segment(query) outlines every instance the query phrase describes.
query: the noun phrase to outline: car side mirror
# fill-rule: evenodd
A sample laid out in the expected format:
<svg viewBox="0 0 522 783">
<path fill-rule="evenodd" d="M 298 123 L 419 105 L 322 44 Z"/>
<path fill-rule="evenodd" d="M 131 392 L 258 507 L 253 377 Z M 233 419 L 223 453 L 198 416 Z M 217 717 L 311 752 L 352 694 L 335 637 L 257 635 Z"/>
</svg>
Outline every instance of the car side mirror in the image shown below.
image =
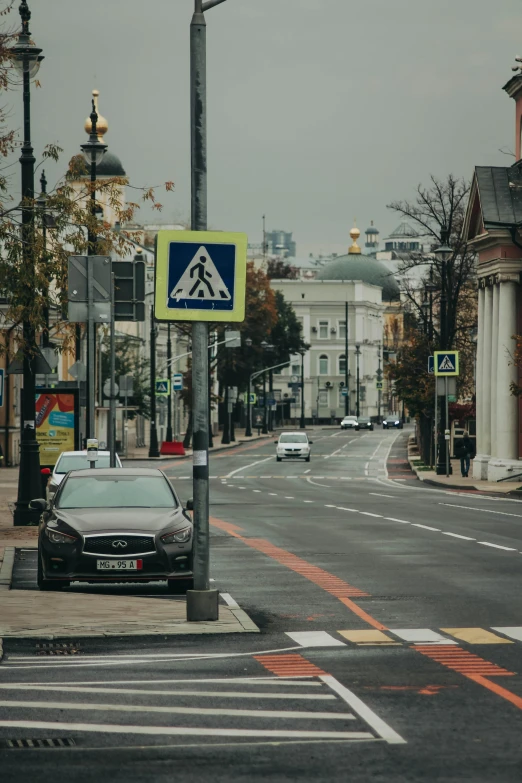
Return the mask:
<svg viewBox="0 0 522 783">
<path fill-rule="evenodd" d="M 48 510 L 50 506 L 47 500 L 42 498 L 34 499 L 29 503 L 29 508 L 32 510 L 42 512 Z"/>
<path fill-rule="evenodd" d="M 313 441 L 309 440 L 309 445 L 312 445 L 313 443 Z"/>
<path fill-rule="evenodd" d="M 192 511 L 194 510 L 194 506 L 193 499 L 188 499 L 186 503 L 186 510 L 188 511 Z"/>
<path fill-rule="evenodd" d="M 274 442 L 276 445 L 279 441 L 278 440 L 274 440 Z"/>
</svg>

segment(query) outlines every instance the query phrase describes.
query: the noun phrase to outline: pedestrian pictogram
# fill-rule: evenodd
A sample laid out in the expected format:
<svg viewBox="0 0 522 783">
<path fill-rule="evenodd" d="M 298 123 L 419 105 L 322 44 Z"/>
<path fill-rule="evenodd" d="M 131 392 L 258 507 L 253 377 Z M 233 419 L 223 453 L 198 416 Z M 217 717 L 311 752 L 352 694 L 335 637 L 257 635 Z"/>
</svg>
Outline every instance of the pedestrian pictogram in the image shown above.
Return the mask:
<svg viewBox="0 0 522 783">
<path fill-rule="evenodd" d="M 168 396 L 170 391 L 170 383 L 169 379 L 156 379 L 156 396 Z"/>
<path fill-rule="evenodd" d="M 205 247 L 201 246 L 180 279 L 170 293 L 170 297 L 177 300 L 181 299 L 230 300 L 231 296 L 229 291 Z"/>
<path fill-rule="evenodd" d="M 246 277 L 246 259 L 247 239 L 244 234 L 212 232 L 159 231 L 157 239 L 155 293 L 155 316 L 157 320 L 171 321 L 175 320 L 226 321 L 231 322 L 244 320 Z"/>
<path fill-rule="evenodd" d="M 434 353 L 435 367 L 435 375 L 440 376 L 459 376 L 459 351 L 439 351 Z"/>
</svg>

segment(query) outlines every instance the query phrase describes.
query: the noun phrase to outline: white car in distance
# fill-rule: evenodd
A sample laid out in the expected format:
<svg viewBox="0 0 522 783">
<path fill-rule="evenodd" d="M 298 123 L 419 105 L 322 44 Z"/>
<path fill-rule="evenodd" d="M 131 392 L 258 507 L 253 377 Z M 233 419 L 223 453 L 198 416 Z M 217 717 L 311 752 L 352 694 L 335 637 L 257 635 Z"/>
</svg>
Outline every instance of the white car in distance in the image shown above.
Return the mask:
<svg viewBox="0 0 522 783">
<path fill-rule="evenodd" d="M 282 459 L 293 458 L 301 458 L 310 463 L 311 451 L 310 447 L 313 442 L 309 440 L 306 433 L 301 432 L 283 432 L 276 442 L 276 458 L 279 463 Z"/>
<path fill-rule="evenodd" d="M 59 457 L 52 473 L 48 489 L 49 495 L 54 495 L 63 479 L 68 472 L 74 470 L 82 470 L 90 469 L 90 462 L 87 455 L 87 451 L 69 451 L 67 452 L 62 452 Z M 110 468 L 110 451 L 98 451 L 98 458 L 96 461 L 96 468 Z M 116 453 L 116 468 L 122 468 L 122 464 L 118 455 Z"/>
<path fill-rule="evenodd" d="M 357 425 L 358 421 L 357 416 L 352 415 L 348 415 L 343 418 L 341 422 L 341 429 L 354 429 Z"/>
</svg>

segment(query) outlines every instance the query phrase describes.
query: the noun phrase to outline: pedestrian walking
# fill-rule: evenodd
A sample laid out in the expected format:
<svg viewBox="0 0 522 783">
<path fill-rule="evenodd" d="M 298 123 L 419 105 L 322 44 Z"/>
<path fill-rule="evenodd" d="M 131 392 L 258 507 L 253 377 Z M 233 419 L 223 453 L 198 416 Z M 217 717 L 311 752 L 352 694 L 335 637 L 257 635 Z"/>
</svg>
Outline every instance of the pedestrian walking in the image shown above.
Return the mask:
<svg viewBox="0 0 522 783">
<path fill-rule="evenodd" d="M 468 431 L 465 430 L 462 439 L 457 444 L 455 449 L 457 458 L 460 458 L 461 471 L 462 477 L 468 477 L 471 459 L 474 459 L 475 455 L 475 449 L 473 443 L 470 438 Z"/>
</svg>

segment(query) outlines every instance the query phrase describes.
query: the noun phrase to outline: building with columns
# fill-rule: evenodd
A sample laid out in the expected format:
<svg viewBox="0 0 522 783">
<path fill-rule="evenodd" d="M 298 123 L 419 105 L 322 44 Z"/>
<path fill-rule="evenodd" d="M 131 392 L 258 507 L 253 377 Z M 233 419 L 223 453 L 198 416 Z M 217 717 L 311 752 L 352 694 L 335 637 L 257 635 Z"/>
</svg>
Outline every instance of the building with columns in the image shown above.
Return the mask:
<svg viewBox="0 0 522 783">
<path fill-rule="evenodd" d="M 473 478 L 495 480 L 522 473 L 522 460 L 521 400 L 512 394 L 512 384 L 522 383 L 522 369 L 515 364 L 516 335 L 522 333 L 522 294 L 521 289 L 522 259 L 522 171 L 521 148 L 522 120 L 522 74 L 518 73 L 503 88 L 515 101 L 516 136 L 515 141 L 516 161 L 511 167 L 477 167 L 474 174 L 463 234 L 470 248 L 477 253 L 478 297 L 478 327 L 476 385 L 477 429 L 477 455 L 474 461 Z"/>
</svg>

